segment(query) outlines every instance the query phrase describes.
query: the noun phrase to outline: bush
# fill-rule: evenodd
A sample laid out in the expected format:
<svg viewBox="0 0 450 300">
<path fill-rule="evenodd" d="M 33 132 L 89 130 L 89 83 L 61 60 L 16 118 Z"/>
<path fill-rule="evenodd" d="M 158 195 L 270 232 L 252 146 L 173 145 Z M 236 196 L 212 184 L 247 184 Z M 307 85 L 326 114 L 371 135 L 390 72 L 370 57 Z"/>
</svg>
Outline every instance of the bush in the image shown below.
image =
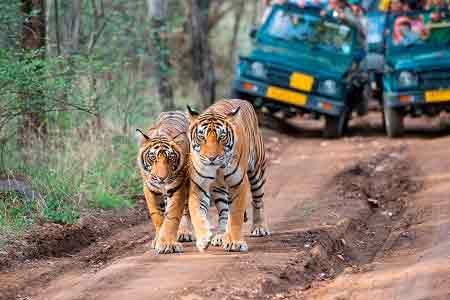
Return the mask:
<svg viewBox="0 0 450 300">
<path fill-rule="evenodd" d="M 111 209 L 134 206 L 133 200 L 137 194 L 142 194 L 141 179 L 136 165 L 137 145 L 131 138 L 119 135 L 105 135 L 99 137 L 91 127 L 72 129 L 70 134 L 56 134 L 53 130 L 51 138 L 46 141 L 34 140 L 28 149 L 18 150 L 14 142 L 10 142 L 7 146 L 6 153 L 14 153 L 6 161 L 6 169 L 8 174 L 32 178 L 33 189 L 40 192 L 43 196 L 43 200 L 38 200 L 32 208 L 21 205 L 17 195 L 5 194 L 4 198 L 8 201 L 16 204 L 11 206 L 3 205 L 2 222 L 30 224 L 36 219 L 40 218 L 58 223 L 75 223 L 80 215 L 80 211 L 87 208 Z M 15 213 L 15 209 L 23 210 L 28 213 Z M 23 226 L 9 226 L 20 230 Z M 25 217 L 28 222 L 19 221 Z"/>
<path fill-rule="evenodd" d="M 36 211 L 36 207 L 34 203 L 23 198 L 21 194 L 13 192 L 0 192 L 0 233 L 2 232 L 21 231 L 33 223 L 33 216 Z"/>
</svg>

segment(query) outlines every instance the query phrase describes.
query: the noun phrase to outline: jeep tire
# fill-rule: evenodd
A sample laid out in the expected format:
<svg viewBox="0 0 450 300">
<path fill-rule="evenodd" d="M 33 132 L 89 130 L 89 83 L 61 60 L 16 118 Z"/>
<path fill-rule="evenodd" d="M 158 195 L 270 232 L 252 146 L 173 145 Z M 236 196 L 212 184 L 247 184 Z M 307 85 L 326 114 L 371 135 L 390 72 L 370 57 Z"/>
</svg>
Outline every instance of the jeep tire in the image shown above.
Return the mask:
<svg viewBox="0 0 450 300">
<path fill-rule="evenodd" d="M 350 115 L 348 112 L 344 112 L 339 116 L 333 116 L 325 115 L 325 128 L 324 126 L 323 136 L 330 139 L 334 138 L 338 138 L 342 136 L 348 128 L 349 118 L 350 120 Z"/>
<path fill-rule="evenodd" d="M 389 107 L 385 104 L 383 108 L 383 114 L 385 127 L 387 135 L 391 138 L 398 137 L 402 136 L 404 131 L 404 124 L 403 120 L 404 118 L 401 109 L 393 107 Z"/>
</svg>

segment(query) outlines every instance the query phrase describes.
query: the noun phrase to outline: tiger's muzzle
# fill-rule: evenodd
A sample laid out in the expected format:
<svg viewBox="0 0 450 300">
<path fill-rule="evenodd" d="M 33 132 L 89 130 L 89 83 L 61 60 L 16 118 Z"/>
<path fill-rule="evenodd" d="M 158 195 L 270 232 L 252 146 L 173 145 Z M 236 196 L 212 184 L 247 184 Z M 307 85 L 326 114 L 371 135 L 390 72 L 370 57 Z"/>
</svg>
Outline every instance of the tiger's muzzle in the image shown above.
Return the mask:
<svg viewBox="0 0 450 300">
<path fill-rule="evenodd" d="M 206 166 L 210 166 L 221 167 L 224 163 L 224 155 L 208 155 L 210 156 L 201 155 L 200 158 L 202 164 Z"/>
</svg>

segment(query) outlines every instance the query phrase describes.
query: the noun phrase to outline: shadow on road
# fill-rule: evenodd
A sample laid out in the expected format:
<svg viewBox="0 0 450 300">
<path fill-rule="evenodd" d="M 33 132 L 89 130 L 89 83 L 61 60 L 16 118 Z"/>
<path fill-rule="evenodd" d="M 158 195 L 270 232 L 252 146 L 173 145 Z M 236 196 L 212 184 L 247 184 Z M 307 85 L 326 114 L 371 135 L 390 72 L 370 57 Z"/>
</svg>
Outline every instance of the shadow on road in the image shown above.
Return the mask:
<svg viewBox="0 0 450 300">
<path fill-rule="evenodd" d="M 282 119 L 268 114 L 260 115 L 260 122 L 263 127 L 277 131 L 288 136 L 296 138 L 319 139 L 323 139 L 322 129 L 323 125 L 323 120 L 310 120 L 302 118 Z M 430 139 L 435 139 L 450 135 L 450 120 L 441 118 L 430 119 L 422 118 L 413 119 L 407 118 L 405 121 L 405 133 L 403 138 Z M 386 137 L 380 114 L 372 113 L 367 116 L 360 118 L 357 117 L 351 120 L 348 130 L 344 137 Z"/>
</svg>

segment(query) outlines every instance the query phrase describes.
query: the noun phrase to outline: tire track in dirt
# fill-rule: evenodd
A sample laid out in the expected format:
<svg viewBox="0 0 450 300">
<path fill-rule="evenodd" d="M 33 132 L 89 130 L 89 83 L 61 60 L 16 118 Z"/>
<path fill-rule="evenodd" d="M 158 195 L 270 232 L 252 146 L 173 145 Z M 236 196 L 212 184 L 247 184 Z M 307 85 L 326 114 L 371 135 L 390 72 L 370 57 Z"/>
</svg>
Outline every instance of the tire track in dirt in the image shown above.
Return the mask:
<svg viewBox="0 0 450 300">
<path fill-rule="evenodd" d="M 334 300 L 397 299 L 419 300 L 430 299 L 450 299 L 450 198 L 450 161 L 448 153 L 450 142 L 448 127 L 437 126 L 435 121 L 426 123 L 422 120 L 408 120 L 407 124 L 409 129 L 406 137 L 402 139 L 403 143 L 408 145 L 408 157 L 420 171 L 414 174 L 414 181 L 423 182 L 423 187 L 420 192 L 407 198 L 407 203 L 403 217 L 395 225 L 383 247 L 379 250 L 373 262 L 363 266 L 357 271 L 345 272 L 334 281 L 318 284 L 304 295 L 306 299 Z M 392 144 L 396 142 L 388 139 L 387 143 Z"/>
</svg>

